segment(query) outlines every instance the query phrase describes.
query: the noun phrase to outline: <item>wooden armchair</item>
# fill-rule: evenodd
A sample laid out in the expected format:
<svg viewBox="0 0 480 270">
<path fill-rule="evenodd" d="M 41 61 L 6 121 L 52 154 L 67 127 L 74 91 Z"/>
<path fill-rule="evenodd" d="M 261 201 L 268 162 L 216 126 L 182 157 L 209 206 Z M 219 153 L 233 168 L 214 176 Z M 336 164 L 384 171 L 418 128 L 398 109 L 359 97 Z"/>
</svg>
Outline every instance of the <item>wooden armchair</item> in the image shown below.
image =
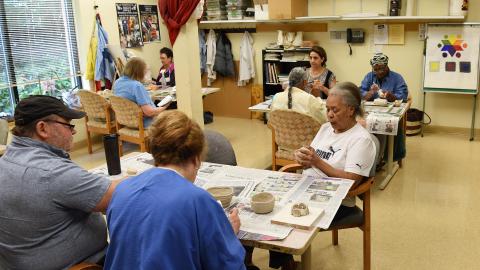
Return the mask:
<svg viewBox="0 0 480 270">
<path fill-rule="evenodd" d="M 112 96 L 109 98 L 113 110 L 115 113 L 115 121 L 117 129 L 119 136 L 119 146 L 120 156 L 123 154 L 122 141 L 127 141 L 136 144 L 140 145 L 140 152 L 147 152 L 147 142 L 148 130 L 145 129 L 143 123 L 143 112 L 139 106 L 135 103 L 127 99 L 120 97 L 116 96 Z"/>
<path fill-rule="evenodd" d="M 310 116 L 289 110 L 273 110 L 270 114 L 268 125 L 272 132 L 272 170 L 277 170 L 277 166 L 283 166 L 296 163 L 294 157 L 294 151 L 306 145 L 310 145 L 310 144 L 320 128 L 321 124 Z"/>
<path fill-rule="evenodd" d="M 338 220 L 334 220 L 330 226 L 326 231 L 332 231 L 332 241 L 333 245 L 338 245 L 338 230 L 352 228 L 360 228 L 363 232 L 363 248 L 364 270 L 371 270 L 371 226 L 370 195 L 370 190 L 374 181 L 374 177 L 371 177 L 354 187 L 349 191 L 347 196 L 358 196 L 363 202 L 362 210 L 356 206 L 354 211 L 350 214 Z M 298 164 L 291 164 L 281 168 L 280 171 L 285 172 L 296 172 L 302 169 L 302 166 Z"/>
<path fill-rule="evenodd" d="M 116 127 L 113 121 L 113 113 L 111 109 L 110 103 L 102 96 L 94 92 L 86 90 L 79 90 L 78 93 L 83 109 L 86 113 L 85 122 L 87 137 L 88 151 L 91 155 L 92 151 L 91 131 L 92 132 L 103 134 L 111 134 L 116 132 Z"/>
</svg>

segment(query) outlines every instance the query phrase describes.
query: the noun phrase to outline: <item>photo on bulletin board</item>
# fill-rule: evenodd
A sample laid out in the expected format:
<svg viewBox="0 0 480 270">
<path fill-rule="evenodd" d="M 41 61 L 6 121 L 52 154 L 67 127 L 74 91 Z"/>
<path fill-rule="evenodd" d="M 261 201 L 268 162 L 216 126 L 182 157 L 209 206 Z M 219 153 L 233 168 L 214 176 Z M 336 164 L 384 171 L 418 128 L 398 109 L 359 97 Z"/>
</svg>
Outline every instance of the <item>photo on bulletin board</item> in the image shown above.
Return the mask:
<svg viewBox="0 0 480 270">
<path fill-rule="evenodd" d="M 457 93 L 470 94 L 476 94 L 478 90 L 480 39 L 480 29 L 479 25 L 458 24 L 446 25 L 441 25 L 429 24 L 427 30 L 427 38 L 424 77 L 424 91 Z"/>
<path fill-rule="evenodd" d="M 140 19 L 143 39 L 143 43 L 156 42 L 160 41 L 160 35 L 159 22 L 158 9 L 156 5 L 139 5 Z"/>
<path fill-rule="evenodd" d="M 116 3 L 117 18 L 120 38 L 120 44 L 122 48 L 131 48 L 136 47 L 143 46 L 143 41 L 142 34 L 139 21 L 137 4 L 133 3 Z"/>
</svg>

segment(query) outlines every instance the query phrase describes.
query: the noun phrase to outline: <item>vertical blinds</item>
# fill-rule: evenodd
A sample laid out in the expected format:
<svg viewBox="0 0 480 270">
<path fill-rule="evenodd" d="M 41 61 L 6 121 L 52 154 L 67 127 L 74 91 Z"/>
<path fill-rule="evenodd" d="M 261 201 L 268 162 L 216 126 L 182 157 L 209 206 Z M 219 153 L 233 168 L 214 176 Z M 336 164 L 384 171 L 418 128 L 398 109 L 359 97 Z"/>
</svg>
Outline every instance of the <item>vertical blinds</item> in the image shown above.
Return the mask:
<svg viewBox="0 0 480 270">
<path fill-rule="evenodd" d="M 0 23 L 3 45 L 0 52 L 0 59 L 3 63 L 0 72 L 4 69 L 14 75 L 14 83 L 11 79 L 9 83 L 18 85 L 45 80 L 65 77 L 74 75 L 80 70 L 79 66 L 72 0 L 1 0 L 0 5 Z M 0 83 L 3 83 L 3 77 L 9 78 L 13 76 L 0 76 Z M 4 62 L 7 67 L 2 67 Z"/>
</svg>

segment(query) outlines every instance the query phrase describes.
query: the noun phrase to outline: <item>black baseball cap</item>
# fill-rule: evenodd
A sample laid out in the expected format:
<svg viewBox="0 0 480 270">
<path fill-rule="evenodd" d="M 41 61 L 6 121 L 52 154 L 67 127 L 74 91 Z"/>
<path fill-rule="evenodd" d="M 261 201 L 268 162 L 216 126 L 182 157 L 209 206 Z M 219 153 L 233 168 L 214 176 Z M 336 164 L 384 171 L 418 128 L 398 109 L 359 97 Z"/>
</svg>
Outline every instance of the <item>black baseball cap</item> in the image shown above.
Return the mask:
<svg viewBox="0 0 480 270">
<path fill-rule="evenodd" d="M 71 109 L 62 102 L 61 100 L 51 96 L 39 95 L 33 95 L 20 101 L 16 106 L 14 116 L 15 124 L 20 126 L 29 124 L 34 121 L 52 114 L 55 114 L 68 120 L 73 119 L 79 119 L 85 116 L 84 112 Z"/>
</svg>

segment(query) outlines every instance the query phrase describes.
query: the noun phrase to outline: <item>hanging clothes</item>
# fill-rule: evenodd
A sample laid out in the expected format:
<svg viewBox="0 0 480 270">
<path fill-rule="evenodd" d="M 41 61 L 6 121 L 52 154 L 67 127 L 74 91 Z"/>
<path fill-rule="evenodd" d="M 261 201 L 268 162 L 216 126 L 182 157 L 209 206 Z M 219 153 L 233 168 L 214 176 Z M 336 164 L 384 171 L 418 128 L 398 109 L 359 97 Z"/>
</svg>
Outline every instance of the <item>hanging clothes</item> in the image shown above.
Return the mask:
<svg viewBox="0 0 480 270">
<path fill-rule="evenodd" d="M 206 45 L 207 49 L 206 68 L 207 66 L 207 85 L 210 86 L 213 81 L 216 80 L 216 73 L 214 70 L 215 59 L 216 53 L 216 36 L 215 32 L 211 29 L 210 30 L 207 39 Z"/>
<path fill-rule="evenodd" d="M 225 77 L 235 76 L 235 72 L 233 58 L 231 42 L 228 38 L 225 33 L 221 32 L 220 33 L 217 39 L 215 60 L 214 69 L 217 73 Z"/>
<path fill-rule="evenodd" d="M 97 53 L 96 57 L 95 74 L 95 81 L 107 80 L 111 82 L 113 81 L 115 72 L 114 61 L 107 47 L 108 43 L 108 34 L 97 20 L 98 38 Z"/>
<path fill-rule="evenodd" d="M 98 41 L 97 37 L 95 36 L 96 22 L 96 18 L 94 18 L 93 30 L 92 31 L 91 38 L 89 46 L 89 50 L 87 56 L 87 63 L 85 76 L 86 80 L 93 81 L 95 78 L 95 73 L 96 57 Z"/>
<path fill-rule="evenodd" d="M 239 77 L 238 86 L 245 86 L 250 80 L 255 78 L 255 64 L 254 59 L 253 38 L 246 30 L 240 44 L 240 54 L 239 73 Z"/>
<path fill-rule="evenodd" d="M 180 31 L 180 28 L 188 21 L 190 17 L 197 7 L 200 0 L 158 0 L 158 4 L 161 16 L 165 23 L 169 33 L 169 38 L 172 46 L 173 46 Z"/>
<path fill-rule="evenodd" d="M 199 43 L 200 63 L 200 68 L 201 74 L 205 73 L 207 69 L 207 64 L 206 66 L 207 58 L 207 49 L 204 30 L 199 29 Z"/>
</svg>

